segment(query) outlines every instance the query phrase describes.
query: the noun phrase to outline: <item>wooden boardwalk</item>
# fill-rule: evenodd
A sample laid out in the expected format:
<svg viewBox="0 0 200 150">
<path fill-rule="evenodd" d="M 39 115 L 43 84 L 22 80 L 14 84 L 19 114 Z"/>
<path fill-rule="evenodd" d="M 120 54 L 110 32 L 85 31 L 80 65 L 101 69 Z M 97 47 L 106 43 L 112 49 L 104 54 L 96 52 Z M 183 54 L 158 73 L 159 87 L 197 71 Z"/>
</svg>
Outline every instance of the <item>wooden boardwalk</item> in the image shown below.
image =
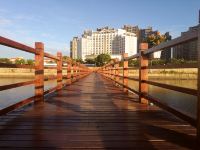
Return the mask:
<svg viewBox="0 0 200 150">
<path fill-rule="evenodd" d="M 172 115 L 154 106 L 146 106 L 146 105 L 132 102 L 137 99 L 124 94 L 119 88 L 114 86 L 112 82 L 103 78 L 98 74 L 94 73 L 70 86 L 66 87 L 58 93 L 48 97 L 45 102 L 32 105 L 26 107 L 15 111 L 5 116 L 0 117 L 0 149 L 17 149 L 21 150 L 26 149 L 80 149 L 145 149 L 149 150 L 154 149 L 197 149 L 195 142 L 196 129 L 187 124 L 187 123 L 176 118 Z"/>
</svg>

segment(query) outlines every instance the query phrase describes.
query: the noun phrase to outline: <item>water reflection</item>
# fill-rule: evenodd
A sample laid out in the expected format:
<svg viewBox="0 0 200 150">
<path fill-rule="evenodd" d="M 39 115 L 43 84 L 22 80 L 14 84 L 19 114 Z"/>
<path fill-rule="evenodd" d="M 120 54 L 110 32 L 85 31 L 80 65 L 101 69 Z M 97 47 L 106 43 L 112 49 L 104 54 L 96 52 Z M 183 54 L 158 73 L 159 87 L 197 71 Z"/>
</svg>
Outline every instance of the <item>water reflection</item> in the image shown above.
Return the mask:
<svg viewBox="0 0 200 150">
<path fill-rule="evenodd" d="M 165 103 L 170 106 L 175 108 L 178 110 L 195 118 L 197 109 L 196 110 L 197 98 L 193 96 L 186 94 L 165 89 L 154 86 L 149 85 L 149 94 L 160 99 L 163 103 Z M 34 85 L 27 85 L 29 86 L 25 86 L 17 88 L 9 89 L 11 90 L 0 91 L 0 109 L 1 109 L 15 103 L 32 96 L 34 95 Z M 154 80 L 154 81 L 167 84 L 190 88 L 195 89 L 197 88 L 197 81 L 195 80 Z M 9 84 L 21 82 L 32 80 L 33 79 L 26 79 L 6 78 L 1 78 L 0 81 L 0 85 L 4 85 Z M 45 90 L 47 90 L 51 88 L 56 86 L 57 84 L 56 80 L 51 80 L 53 81 L 45 81 Z M 129 80 L 128 85 L 129 83 L 129 86 L 137 91 L 139 86 L 138 82 L 136 81 Z"/>
<path fill-rule="evenodd" d="M 34 85 L 28 85 L 26 86 L 20 87 L 7 90 L 3 91 L 0 91 L 0 109 L 4 108 L 15 103 L 27 98 L 34 96 Z M 1 78 L 0 81 L 0 85 L 6 85 L 16 83 L 23 82 L 33 80 L 35 79 L 28 79 L 10 78 Z M 45 91 L 51 88 L 56 86 L 57 85 L 57 81 L 55 80 L 51 80 L 53 81 L 45 81 L 45 88 L 44 86 Z"/>
<path fill-rule="evenodd" d="M 164 103 L 184 113 L 194 118 L 196 118 L 197 108 L 196 109 L 197 103 L 197 98 L 198 97 L 187 94 L 186 94 L 179 92 L 174 91 L 150 85 L 148 87 L 148 93 L 153 96 L 160 99 L 162 103 Z M 177 86 L 189 88 L 193 89 L 197 89 L 197 80 L 162 80 L 150 79 L 150 80 L 171 85 L 175 85 Z M 128 83 L 128 85 L 132 88 L 137 91 L 139 90 L 139 82 L 131 80 L 129 80 Z M 122 82 L 122 81 L 123 80 L 119 81 Z"/>
</svg>

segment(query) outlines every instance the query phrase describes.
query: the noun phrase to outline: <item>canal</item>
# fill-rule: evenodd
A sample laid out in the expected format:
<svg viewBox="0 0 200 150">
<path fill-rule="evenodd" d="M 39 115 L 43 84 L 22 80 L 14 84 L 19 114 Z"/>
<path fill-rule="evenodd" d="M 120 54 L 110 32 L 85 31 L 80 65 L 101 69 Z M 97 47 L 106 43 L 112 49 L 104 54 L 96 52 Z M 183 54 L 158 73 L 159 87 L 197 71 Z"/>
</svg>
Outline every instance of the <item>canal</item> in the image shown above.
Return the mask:
<svg viewBox="0 0 200 150">
<path fill-rule="evenodd" d="M 197 98 L 194 96 L 189 95 L 178 92 L 165 89 L 154 86 L 149 85 L 149 94 L 150 94 L 155 97 L 158 98 L 164 103 L 194 118 L 196 118 L 196 111 Z M 10 105 L 20 101 L 20 100 L 28 98 L 34 95 L 34 85 L 27 85 L 29 86 L 18 87 L 20 88 L 15 88 L 3 91 L 0 91 L 0 109 L 4 108 Z M 163 79 L 165 80 L 161 80 L 151 79 L 154 81 L 167 84 L 196 89 L 197 87 L 197 81 L 195 80 L 169 80 Z M 31 80 L 33 79 L 5 78 L 0 78 L 0 85 L 4 85 L 22 82 Z M 51 88 L 56 86 L 56 80 L 52 80 L 50 81 L 46 81 L 45 84 L 45 90 L 47 90 Z M 138 86 L 139 88 L 138 82 L 136 81 L 129 80 L 129 86 L 134 89 L 138 91 Z"/>
</svg>

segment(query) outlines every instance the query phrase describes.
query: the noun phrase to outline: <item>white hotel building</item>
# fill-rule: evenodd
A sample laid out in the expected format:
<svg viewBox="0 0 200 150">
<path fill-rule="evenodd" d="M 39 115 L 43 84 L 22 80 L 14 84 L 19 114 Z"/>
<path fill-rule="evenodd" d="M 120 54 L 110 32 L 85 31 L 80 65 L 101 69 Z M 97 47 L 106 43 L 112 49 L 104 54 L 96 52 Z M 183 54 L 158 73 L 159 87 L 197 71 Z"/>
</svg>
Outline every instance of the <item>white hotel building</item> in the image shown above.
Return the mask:
<svg viewBox="0 0 200 150">
<path fill-rule="evenodd" d="M 133 33 L 127 32 L 126 30 L 120 29 L 114 30 L 116 29 L 111 29 L 107 27 L 104 28 L 98 29 L 96 30 L 98 31 L 90 31 L 92 30 L 85 31 L 81 38 L 78 38 L 77 43 L 77 54 L 78 58 L 80 58 L 84 60 L 87 58 L 91 58 L 91 56 L 95 57 L 96 56 L 103 53 L 108 54 L 110 54 L 112 58 L 121 58 L 122 53 L 128 53 L 129 56 L 137 53 L 137 38 L 135 34 Z"/>
</svg>

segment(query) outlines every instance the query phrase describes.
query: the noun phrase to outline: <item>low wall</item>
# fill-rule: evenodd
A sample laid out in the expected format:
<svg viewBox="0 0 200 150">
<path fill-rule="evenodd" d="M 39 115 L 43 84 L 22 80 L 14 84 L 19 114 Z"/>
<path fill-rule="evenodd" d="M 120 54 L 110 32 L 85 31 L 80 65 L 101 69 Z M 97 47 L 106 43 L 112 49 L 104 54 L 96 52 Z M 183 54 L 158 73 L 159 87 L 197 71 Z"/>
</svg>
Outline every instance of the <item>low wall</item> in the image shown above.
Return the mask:
<svg viewBox="0 0 200 150">
<path fill-rule="evenodd" d="M 149 78 L 160 79 L 197 79 L 197 69 L 157 69 L 153 70 L 149 70 Z M 33 78 L 34 76 L 35 70 L 33 69 L 14 68 L 13 68 L 0 68 L 0 77 L 5 77 L 26 78 Z M 46 77 L 47 76 L 50 76 L 57 75 L 57 70 L 55 69 L 45 69 L 44 73 Z M 129 76 L 138 77 L 139 75 L 139 71 L 137 70 L 129 70 Z M 67 70 L 63 70 L 63 75 L 67 75 Z M 122 74 L 122 70 L 120 70 L 120 74 Z M 99 68 L 93 68 L 95 70 Z"/>
<path fill-rule="evenodd" d="M 155 69 L 149 70 L 148 75 L 150 79 L 171 79 L 178 80 L 176 79 L 188 80 L 186 79 L 192 80 L 196 80 L 197 78 L 197 69 L 194 68 L 190 69 L 187 68 L 183 69 Z M 129 70 L 129 76 L 135 77 L 139 77 L 139 70 Z M 121 73 L 122 75 L 122 71 L 120 71 Z"/>
<path fill-rule="evenodd" d="M 31 69 L 15 68 L 0 68 L 0 77 L 5 77 L 10 78 L 8 77 L 13 78 L 11 77 L 18 78 L 34 78 L 35 70 L 36 69 Z M 57 70 L 55 69 L 45 69 L 44 72 L 44 74 L 46 77 L 51 76 L 57 75 Z M 66 75 L 67 74 L 67 70 L 63 70 L 63 75 Z"/>
</svg>

